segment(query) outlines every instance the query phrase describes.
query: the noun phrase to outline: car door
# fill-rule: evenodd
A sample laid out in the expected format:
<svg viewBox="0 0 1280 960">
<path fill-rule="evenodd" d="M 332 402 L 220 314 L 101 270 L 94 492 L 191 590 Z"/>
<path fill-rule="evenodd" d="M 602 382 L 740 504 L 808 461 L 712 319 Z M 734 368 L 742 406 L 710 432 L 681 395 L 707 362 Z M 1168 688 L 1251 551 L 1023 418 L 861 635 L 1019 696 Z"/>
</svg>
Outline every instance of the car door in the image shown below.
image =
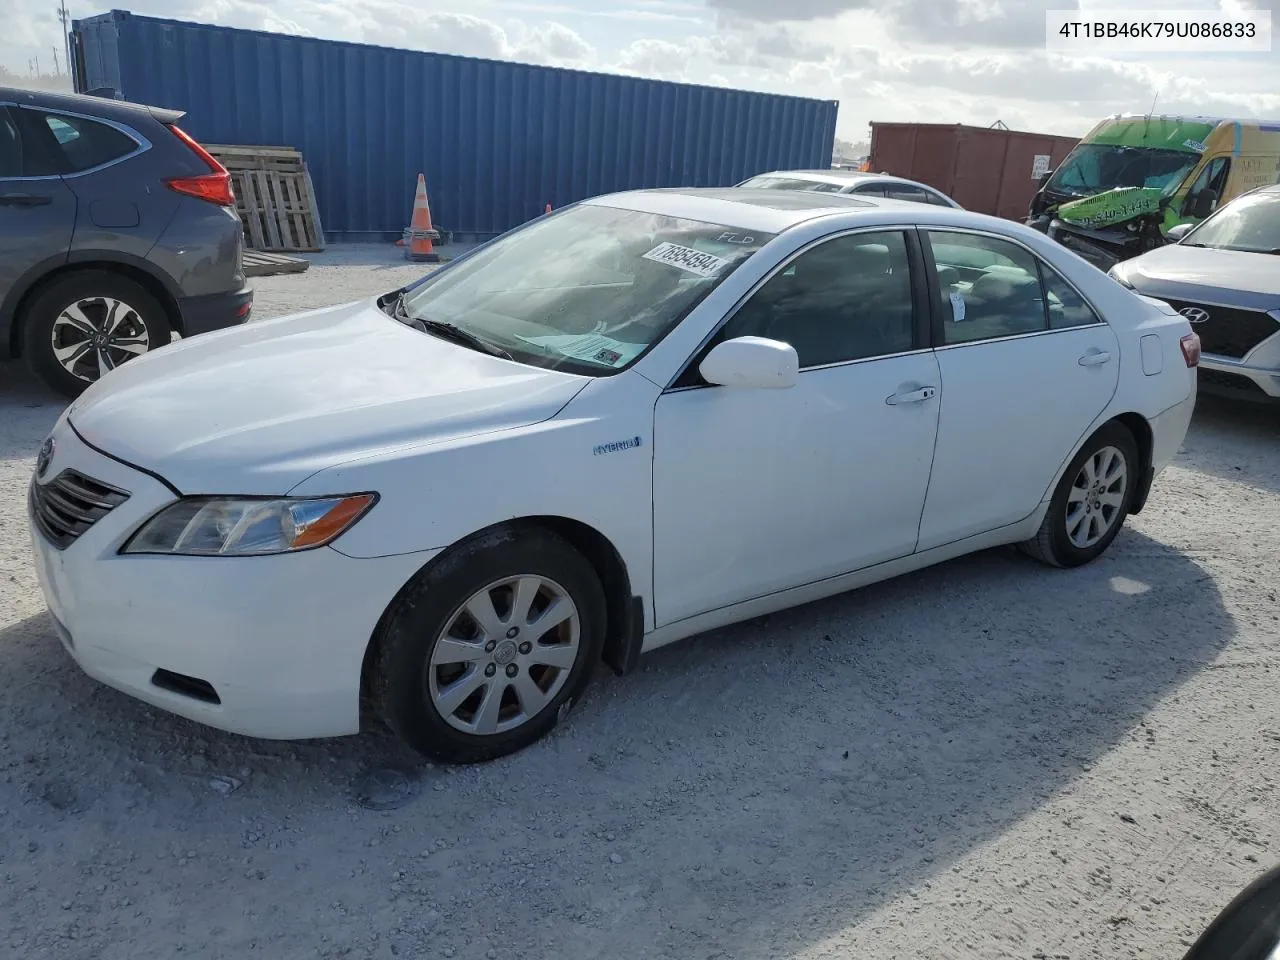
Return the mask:
<svg viewBox="0 0 1280 960">
<path fill-rule="evenodd" d="M 918 549 L 925 550 L 1017 522 L 1031 514 L 1045 496 L 1059 468 L 1113 396 L 1118 383 L 1119 343 L 1113 331 L 1062 276 L 1024 246 L 979 232 L 930 229 L 921 231 L 925 253 L 935 266 L 938 291 L 935 339 L 941 382 L 938 438 L 930 486 L 922 517 Z"/>
<path fill-rule="evenodd" d="M 11 296 L 19 293 L 18 284 L 44 264 L 52 266 L 65 259 L 71 242 L 76 216 L 76 198 L 57 174 L 51 159 L 25 136 L 15 110 L 0 104 L 0 302 L 8 303 Z"/>
<path fill-rule="evenodd" d="M 915 547 L 937 427 L 937 363 L 928 347 L 927 294 L 918 242 L 913 231 L 877 229 L 832 237 L 806 248 L 772 274 L 738 308 L 656 404 L 654 434 L 654 600 L 658 625 L 910 554 Z M 801 366 L 797 384 L 787 389 L 750 389 L 708 385 L 697 372 L 697 363 L 718 343 L 747 334 L 782 340 L 796 348 Z"/>
</svg>

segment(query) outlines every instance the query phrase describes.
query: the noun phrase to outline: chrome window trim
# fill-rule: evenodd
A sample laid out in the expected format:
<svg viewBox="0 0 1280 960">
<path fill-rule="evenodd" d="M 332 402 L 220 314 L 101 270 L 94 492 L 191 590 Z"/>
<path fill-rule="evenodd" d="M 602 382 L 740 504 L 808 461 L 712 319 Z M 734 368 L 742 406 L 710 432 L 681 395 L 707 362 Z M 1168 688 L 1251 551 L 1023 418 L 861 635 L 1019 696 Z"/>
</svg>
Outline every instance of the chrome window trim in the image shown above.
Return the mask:
<svg viewBox="0 0 1280 960">
<path fill-rule="evenodd" d="M 817 246 L 843 237 L 864 233 L 902 232 L 919 229 L 919 225 L 892 225 L 878 224 L 848 228 L 813 240 L 792 253 L 788 258 L 778 263 L 729 309 L 710 332 L 698 344 L 663 388 L 663 393 L 710 388 L 714 384 L 696 384 L 679 387 L 674 386 L 685 374 L 707 345 L 751 298 L 765 285 L 800 257 Z M 929 352 L 930 346 L 897 353 L 835 362 L 821 365 L 800 368 L 800 374 L 815 370 L 849 365 L 894 357 Z"/>
<path fill-rule="evenodd" d="M 106 118 L 62 109 L 41 107 L 9 101 L 0 101 L 0 106 L 30 111 L 43 114 L 58 116 L 67 116 L 105 125 L 128 137 L 135 143 L 136 149 L 115 159 L 81 171 L 63 174 L 10 178 L 0 178 L 3 182 L 25 181 L 69 180 L 99 172 L 136 157 L 152 149 L 153 144 L 147 137 L 128 125 Z"/>
</svg>

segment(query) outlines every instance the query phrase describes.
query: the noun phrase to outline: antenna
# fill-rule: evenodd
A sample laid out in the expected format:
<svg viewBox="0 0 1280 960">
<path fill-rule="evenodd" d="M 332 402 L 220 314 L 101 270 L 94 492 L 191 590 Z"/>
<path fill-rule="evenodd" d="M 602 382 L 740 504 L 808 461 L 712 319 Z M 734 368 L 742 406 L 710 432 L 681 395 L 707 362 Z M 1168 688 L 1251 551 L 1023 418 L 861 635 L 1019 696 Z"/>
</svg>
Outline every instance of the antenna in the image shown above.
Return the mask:
<svg viewBox="0 0 1280 960">
<path fill-rule="evenodd" d="M 1155 112 L 1156 105 L 1158 101 L 1159 95 L 1159 90 L 1157 89 L 1155 93 L 1151 107 L 1149 111 L 1148 116 L 1154 116 Z"/>
</svg>

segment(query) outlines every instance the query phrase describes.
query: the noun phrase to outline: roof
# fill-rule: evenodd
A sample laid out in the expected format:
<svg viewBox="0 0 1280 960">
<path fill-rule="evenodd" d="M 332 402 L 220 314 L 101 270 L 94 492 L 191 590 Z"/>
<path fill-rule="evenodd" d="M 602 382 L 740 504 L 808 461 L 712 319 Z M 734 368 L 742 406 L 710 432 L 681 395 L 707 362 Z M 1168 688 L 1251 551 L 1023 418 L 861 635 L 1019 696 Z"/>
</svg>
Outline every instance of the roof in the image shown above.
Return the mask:
<svg viewBox="0 0 1280 960">
<path fill-rule="evenodd" d="M 805 221 L 822 216 L 864 211 L 873 212 L 882 207 L 920 208 L 927 206 L 913 202 L 870 197 L 865 198 L 839 194 L 788 190 L 730 188 L 669 188 L 629 191 L 592 198 L 584 203 L 634 210 L 771 233 L 779 233 Z"/>
<path fill-rule="evenodd" d="M 163 123 L 176 123 L 186 115 L 183 111 L 149 106 L 128 101 L 83 94 L 64 93 L 0 86 L 0 101 L 41 108 L 118 119 L 140 115 L 149 116 Z"/>
</svg>

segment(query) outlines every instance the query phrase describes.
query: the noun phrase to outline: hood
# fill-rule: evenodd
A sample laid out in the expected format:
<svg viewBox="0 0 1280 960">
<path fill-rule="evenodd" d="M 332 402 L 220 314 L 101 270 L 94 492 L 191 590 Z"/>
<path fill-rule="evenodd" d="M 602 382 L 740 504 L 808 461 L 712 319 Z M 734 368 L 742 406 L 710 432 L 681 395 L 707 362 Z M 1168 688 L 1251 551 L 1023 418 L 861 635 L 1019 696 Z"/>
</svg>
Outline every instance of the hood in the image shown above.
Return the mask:
<svg viewBox="0 0 1280 960">
<path fill-rule="evenodd" d="M 106 453 L 160 475 L 184 494 L 282 495 L 314 472 L 348 460 L 412 445 L 431 444 L 540 422 L 554 416 L 590 378 L 532 367 L 484 354 L 405 326 L 368 301 L 243 326 L 187 339 L 122 365 L 87 390 L 69 409 L 68 419 L 83 438 Z"/>
<path fill-rule="evenodd" d="M 1123 262 L 1114 268 L 1116 275 L 1131 285 L 1140 293 L 1155 297 L 1186 301 L 1215 303 L 1247 310 L 1280 310 L 1280 255 L 1214 249 L 1171 244 Z"/>
<path fill-rule="evenodd" d="M 1125 187 L 1114 189 L 1062 204 L 1057 211 L 1057 218 L 1087 228 L 1105 227 L 1130 220 L 1141 215 L 1158 213 L 1162 191 L 1158 189 L 1138 187 Z"/>
</svg>

